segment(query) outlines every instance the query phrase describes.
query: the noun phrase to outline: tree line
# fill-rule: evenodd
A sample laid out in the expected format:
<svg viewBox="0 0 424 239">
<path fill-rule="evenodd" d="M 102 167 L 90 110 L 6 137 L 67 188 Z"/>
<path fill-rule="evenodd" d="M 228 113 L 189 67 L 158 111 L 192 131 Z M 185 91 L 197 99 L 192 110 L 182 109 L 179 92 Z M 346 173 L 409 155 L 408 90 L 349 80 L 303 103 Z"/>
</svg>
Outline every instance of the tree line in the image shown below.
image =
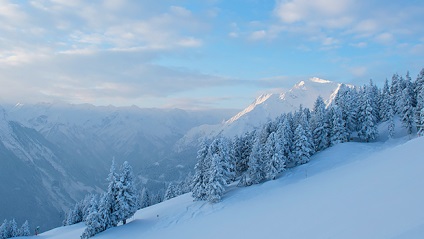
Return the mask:
<svg viewBox="0 0 424 239">
<path fill-rule="evenodd" d="M 399 117 L 402 125 L 410 135 L 415 132 L 422 137 L 424 133 L 424 68 L 413 83 L 408 72 L 405 77 L 394 74 L 390 84 L 387 79 L 382 89 L 378 88 L 372 81 L 361 87 L 356 87 L 342 84 L 331 104 L 327 106 L 321 97 L 317 97 L 312 110 L 301 107 L 293 113 L 284 113 L 276 119 L 251 132 L 246 133 L 231 140 L 219 136 L 208 143 L 202 142 L 197 155 L 197 162 L 192 183 L 192 195 L 195 200 L 205 200 L 213 203 L 221 200 L 228 185 L 234 182 L 238 182 L 238 186 L 248 186 L 274 179 L 287 168 L 291 168 L 309 162 L 312 155 L 331 146 L 353 140 L 365 142 L 370 142 L 376 139 L 379 133 L 377 125 L 381 122 L 387 122 L 389 138 L 393 137 L 395 133 L 395 117 Z"/>
</svg>

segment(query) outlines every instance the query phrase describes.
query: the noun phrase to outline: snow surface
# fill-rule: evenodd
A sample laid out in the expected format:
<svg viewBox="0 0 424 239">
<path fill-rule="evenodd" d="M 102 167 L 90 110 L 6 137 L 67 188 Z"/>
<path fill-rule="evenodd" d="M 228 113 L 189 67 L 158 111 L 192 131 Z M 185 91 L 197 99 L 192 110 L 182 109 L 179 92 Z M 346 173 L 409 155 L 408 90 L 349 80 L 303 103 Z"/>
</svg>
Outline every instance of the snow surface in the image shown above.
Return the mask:
<svg viewBox="0 0 424 239">
<path fill-rule="evenodd" d="M 407 238 L 424 238 L 424 191 L 422 187 L 424 180 L 424 159 L 422 151 L 424 136 L 406 142 L 406 138 L 373 143 L 346 143 L 335 146 L 313 156 L 311 162 L 284 172 L 279 179 L 246 188 L 230 187 L 222 202 L 215 204 L 204 202 L 193 202 L 191 196 L 187 194 L 138 211 L 128 224 L 111 229 L 93 238 L 183 238 L 187 239 L 208 238 L 320 238 L 390 238 L 394 239 Z M 57 228 L 42 234 L 34 238 L 79 238 L 84 228 L 84 223 L 71 226 Z"/>
</svg>

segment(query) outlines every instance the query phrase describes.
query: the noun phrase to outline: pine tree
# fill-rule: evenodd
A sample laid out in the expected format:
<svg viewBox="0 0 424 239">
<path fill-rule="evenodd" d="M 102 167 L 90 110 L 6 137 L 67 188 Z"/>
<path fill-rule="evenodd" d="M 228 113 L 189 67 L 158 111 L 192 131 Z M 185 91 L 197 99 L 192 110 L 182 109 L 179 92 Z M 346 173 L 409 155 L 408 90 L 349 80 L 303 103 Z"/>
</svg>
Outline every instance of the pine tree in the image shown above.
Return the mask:
<svg viewBox="0 0 424 239">
<path fill-rule="evenodd" d="M 123 222 L 123 224 L 126 224 L 126 220 L 134 215 L 137 210 L 138 203 L 137 196 L 137 191 L 134 185 L 134 178 L 132 168 L 126 160 L 121 167 L 121 172 L 119 180 L 117 183 L 118 192 L 117 193 L 117 212 L 118 216 L 117 220 Z"/>
<path fill-rule="evenodd" d="M 373 140 L 378 136 L 378 132 L 375 117 L 373 113 L 374 110 L 372 106 L 372 90 L 371 92 L 367 86 L 364 90 L 360 109 L 361 109 L 360 114 L 360 120 L 359 118 L 360 128 L 358 134 L 359 138 L 367 142 Z"/>
<path fill-rule="evenodd" d="M 265 178 L 274 180 L 278 174 L 284 170 L 285 166 L 285 156 L 284 158 L 282 147 L 281 147 L 279 138 L 276 132 L 272 132 L 269 136 L 267 141 L 266 144 L 265 151 L 266 149 L 266 156 L 264 168 L 265 170 Z"/>
<path fill-rule="evenodd" d="M 109 182 L 108 186 L 108 190 L 102 197 L 100 201 L 99 210 L 100 216 L 104 224 L 104 230 L 113 227 L 117 226 L 119 221 L 118 214 L 118 206 L 117 199 L 119 188 L 118 190 L 117 180 L 118 176 L 116 172 L 115 165 L 115 161 L 113 160 L 107 180 Z"/>
<path fill-rule="evenodd" d="M 310 156 L 311 156 L 312 146 L 309 142 L 307 136 L 306 138 L 306 133 L 301 124 L 299 124 L 294 133 L 294 143 L 293 152 L 296 164 L 297 165 L 303 164 L 309 162 Z"/>
<path fill-rule="evenodd" d="M 250 155 L 248 165 L 249 166 L 247 172 L 246 171 L 247 176 L 246 181 L 247 185 L 256 184 L 260 183 L 264 178 L 265 180 L 265 173 L 263 168 L 264 166 L 263 151 L 263 146 L 260 141 L 260 137 L 257 137 L 253 145 L 251 154 Z"/>
<path fill-rule="evenodd" d="M 234 149 L 233 149 L 235 161 L 235 171 L 236 175 L 234 176 L 238 177 L 242 175 L 243 173 L 247 171 L 249 158 L 252 148 L 252 138 L 254 134 L 248 132 L 241 136 L 235 137 L 233 144 Z"/>
<path fill-rule="evenodd" d="M 219 154 L 214 154 L 213 153 L 211 162 L 212 162 L 210 169 L 209 176 L 209 180 L 207 186 L 207 200 L 210 202 L 215 203 L 220 201 L 225 191 L 225 186 L 227 183 L 225 179 L 225 169 L 222 164 L 222 158 L 221 160 Z"/>
<path fill-rule="evenodd" d="M 16 219 L 12 219 L 9 223 L 9 236 L 10 238 L 15 237 L 17 237 L 19 235 L 19 231 L 18 226 L 15 220 Z"/>
<path fill-rule="evenodd" d="M 328 126 L 326 117 L 327 115 L 324 101 L 322 97 L 318 97 L 315 102 L 314 107 L 312 114 L 311 127 L 313 137 L 313 141 L 315 146 L 315 151 L 320 151 L 325 149 L 330 145 L 329 138 L 329 126 Z"/>
<path fill-rule="evenodd" d="M 277 131 L 277 135 L 279 136 L 280 144 L 282 148 L 283 154 L 285 158 L 286 164 L 285 162 L 286 167 L 291 167 L 295 166 L 295 160 L 292 153 L 293 149 L 293 143 L 292 145 L 293 139 L 293 131 L 291 130 L 290 117 L 285 117 L 282 123 L 282 124 Z"/>
<path fill-rule="evenodd" d="M 147 207 L 151 205 L 151 201 L 148 190 L 147 188 L 143 188 L 141 195 L 140 205 L 140 209 L 143 208 Z"/>
<path fill-rule="evenodd" d="M 390 119 L 388 115 L 389 109 L 390 107 L 391 109 L 391 98 L 390 91 L 388 83 L 388 81 L 386 78 L 382 91 L 381 95 L 380 110 L 380 118 L 382 121 L 386 121 Z"/>
<path fill-rule="evenodd" d="M 207 195 L 206 192 L 206 185 L 209 178 L 207 174 L 208 172 L 208 168 L 209 164 L 208 159 L 208 154 L 209 148 L 206 143 L 206 142 L 203 141 L 200 146 L 200 150 L 197 153 L 197 163 L 195 166 L 195 173 L 193 177 L 192 188 L 192 197 L 196 200 L 206 200 Z"/>
<path fill-rule="evenodd" d="M 0 239 L 4 239 L 9 237 L 9 221 L 8 223 L 7 219 L 4 219 L 4 220 L 0 227 Z"/>
<path fill-rule="evenodd" d="M 30 236 L 31 232 L 30 234 L 30 229 L 29 224 L 27 219 L 22 225 L 20 229 L 20 236 Z"/>
<path fill-rule="evenodd" d="M 99 212 L 99 202 L 97 201 L 97 197 L 93 197 L 91 200 L 90 204 L 89 213 L 85 222 L 86 226 L 86 228 L 81 236 L 81 239 L 86 239 L 91 237 L 102 231 L 106 230 L 105 223 L 102 217 L 101 212 Z"/>
<path fill-rule="evenodd" d="M 402 97 L 399 104 L 401 117 L 403 125 L 407 130 L 408 134 L 411 134 L 413 129 L 414 117 L 414 110 L 412 104 L 412 89 L 411 85 L 409 81 L 405 81 L 406 86 L 405 87 L 402 92 Z"/>
<path fill-rule="evenodd" d="M 168 200 L 177 196 L 176 193 L 176 187 L 174 183 L 172 181 L 168 186 L 167 190 L 165 191 L 164 200 Z"/>
<path fill-rule="evenodd" d="M 341 109 L 336 105 L 334 105 L 331 110 L 333 111 L 332 125 L 331 138 L 331 145 L 335 145 L 339 143 L 347 142 L 348 136 L 347 130 L 345 124 L 345 120 L 344 122 L 343 117 Z"/>
</svg>

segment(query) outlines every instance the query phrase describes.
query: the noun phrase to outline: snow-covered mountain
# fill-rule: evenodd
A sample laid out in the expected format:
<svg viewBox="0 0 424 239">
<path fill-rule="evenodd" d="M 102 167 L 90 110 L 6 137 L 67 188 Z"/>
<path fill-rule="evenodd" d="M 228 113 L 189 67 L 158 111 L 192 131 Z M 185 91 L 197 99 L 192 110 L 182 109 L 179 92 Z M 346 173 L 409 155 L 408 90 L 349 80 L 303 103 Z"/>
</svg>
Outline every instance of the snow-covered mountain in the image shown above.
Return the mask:
<svg viewBox="0 0 424 239">
<path fill-rule="evenodd" d="M 214 125 L 202 125 L 192 129 L 178 142 L 176 146 L 178 150 L 183 150 L 191 145 L 197 145 L 200 140 L 204 138 L 212 138 L 219 135 L 231 138 L 236 135 L 240 135 L 248 131 L 250 131 L 277 117 L 283 113 L 292 112 L 299 109 L 299 105 L 312 109 L 314 103 L 318 96 L 322 97 L 327 105 L 331 104 L 342 84 L 314 77 L 296 84 L 289 90 L 285 92 L 277 93 L 264 94 L 260 96 L 251 104 L 246 108 L 228 120 L 220 124 Z"/>
<path fill-rule="evenodd" d="M 63 215 L 63 211 L 69 206 L 69 204 L 89 191 L 99 191 L 96 185 L 80 179 L 80 175 L 78 170 L 72 170 L 72 163 L 68 162 L 69 157 L 65 152 L 49 141 L 41 134 L 34 129 L 26 127 L 15 121 L 10 121 L 4 108 L 0 108 L 0 182 L 1 199 L 0 208 L 0 214 L 2 218 L 15 218 L 20 221 L 27 219 L 38 223 L 45 228 L 50 228 L 57 225 Z"/>
<path fill-rule="evenodd" d="M 193 201 L 190 195 L 186 194 L 138 211 L 128 223 L 98 234 L 95 238 L 105 239 L 114 238 L 184 238 L 188 239 L 195 238 L 300 238 L 388 238 L 399 239 L 424 238 L 424 221 L 423 208 L 424 194 L 422 188 L 424 164 L 421 147 L 424 143 L 424 137 L 405 142 L 405 138 L 373 143 L 347 143 L 339 144 L 313 156 L 310 162 L 284 172 L 279 179 L 246 188 L 231 187 L 221 203 L 212 204 L 205 202 Z M 85 228 L 84 223 L 58 228 L 41 234 L 42 238 L 67 239 L 79 238 Z"/>
<path fill-rule="evenodd" d="M 11 192 L 3 195 L 0 205 L 0 218 L 16 218 L 19 222 L 28 219 L 45 230 L 61 224 L 64 210 L 90 192 L 99 192 L 105 188 L 105 179 L 113 157 L 120 164 L 124 161 L 129 161 L 138 177 L 139 181 L 153 191 L 163 190 L 167 182 L 183 178 L 194 164 L 195 159 L 180 157 L 171 150 L 176 141 L 182 137 L 192 127 L 207 123 L 215 124 L 233 115 L 235 111 L 187 111 L 175 109 L 141 109 L 137 107 L 96 107 L 92 105 L 46 104 L 26 105 L 18 104 L 10 107 L 0 108 L 0 177 L 2 182 L 11 182 L 1 184 L 1 192 Z"/>
</svg>

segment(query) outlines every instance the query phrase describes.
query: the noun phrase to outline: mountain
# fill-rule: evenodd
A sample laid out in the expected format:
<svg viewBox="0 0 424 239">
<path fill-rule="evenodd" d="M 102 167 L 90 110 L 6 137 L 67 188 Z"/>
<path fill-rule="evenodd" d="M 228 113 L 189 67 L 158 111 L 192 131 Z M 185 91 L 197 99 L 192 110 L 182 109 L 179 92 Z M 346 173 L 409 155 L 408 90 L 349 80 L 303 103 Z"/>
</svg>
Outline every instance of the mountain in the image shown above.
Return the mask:
<svg viewBox="0 0 424 239">
<path fill-rule="evenodd" d="M 197 145 L 201 139 L 208 138 L 212 138 L 220 135 L 231 138 L 237 135 L 240 135 L 246 132 L 251 131 L 269 121 L 274 119 L 283 113 L 293 112 L 299 109 L 300 104 L 304 107 L 312 109 L 315 101 L 319 95 L 322 97 L 327 105 L 331 104 L 342 84 L 321 79 L 315 77 L 295 84 L 290 90 L 276 94 L 277 93 L 264 94 L 260 96 L 251 104 L 246 108 L 228 120 L 220 124 L 212 125 L 201 125 L 190 130 L 183 138 L 179 140 L 176 146 L 177 150 L 183 151 L 192 145 Z"/>
<path fill-rule="evenodd" d="M 124 161 L 129 161 L 138 177 L 138 183 L 149 188 L 153 192 L 163 191 L 168 182 L 183 179 L 192 168 L 195 160 L 174 154 L 172 150 L 173 145 L 191 128 L 206 123 L 217 123 L 235 113 L 231 110 L 187 111 L 176 109 L 143 109 L 136 107 L 98 107 L 91 105 L 53 104 L 41 103 L 43 104 L 6 106 L 0 109 L 0 178 L 2 182 L 0 191 L 5 192 L 0 201 L 0 214 L 2 219 L 16 218 L 19 222 L 27 219 L 45 230 L 60 225 L 63 219 L 63 212 L 77 201 L 81 200 L 86 193 L 101 192 L 106 188 L 105 179 L 113 158 L 119 166 Z"/>
<path fill-rule="evenodd" d="M 424 180 L 422 153 L 423 137 L 408 141 L 404 138 L 372 143 L 345 143 L 334 146 L 313 156 L 309 163 L 287 170 L 278 179 L 246 188 L 230 187 L 222 202 L 214 204 L 206 202 L 193 202 L 189 193 L 138 211 L 128 224 L 110 229 L 97 235 L 98 239 L 119 238 L 231 238 L 355 238 L 424 238 L 424 220 L 423 209 L 424 193 L 420 189 Z M 81 224 L 58 228 L 41 234 L 42 238 L 68 239 L 79 238 L 85 226 Z"/>
<path fill-rule="evenodd" d="M 26 127 L 15 121 L 9 120 L 4 109 L 0 108 L 0 182 L 1 180 L 0 189 L 2 193 L 0 207 L 0 214 L 2 218 L 15 218 L 19 221 L 29 220 L 37 223 L 44 228 L 50 228 L 59 224 L 63 217 L 63 210 L 67 209 L 69 203 L 74 201 L 89 191 L 96 191 L 97 187 L 93 184 L 82 183 L 77 174 L 69 173 L 71 168 L 69 162 L 66 162 L 67 156 L 62 150 L 47 140 L 42 134 L 31 128 Z"/>
</svg>

